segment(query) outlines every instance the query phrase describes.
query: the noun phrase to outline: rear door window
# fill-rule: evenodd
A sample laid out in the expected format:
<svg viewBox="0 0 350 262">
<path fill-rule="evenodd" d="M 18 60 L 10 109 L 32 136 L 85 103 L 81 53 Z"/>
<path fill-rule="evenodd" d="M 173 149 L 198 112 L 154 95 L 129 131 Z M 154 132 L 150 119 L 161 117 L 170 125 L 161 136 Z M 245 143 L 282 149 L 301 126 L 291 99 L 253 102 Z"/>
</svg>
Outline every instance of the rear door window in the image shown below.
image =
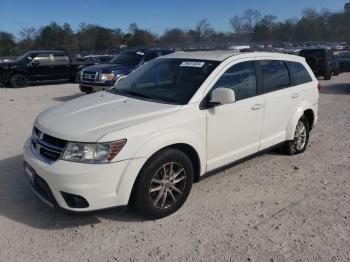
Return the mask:
<svg viewBox="0 0 350 262">
<path fill-rule="evenodd" d="M 260 61 L 259 61 L 262 74 L 263 78 L 263 82 L 262 86 L 265 93 L 274 91 L 287 87 L 291 85 L 291 82 L 288 70 L 283 60 L 262 60 Z"/>
<path fill-rule="evenodd" d="M 253 62 L 249 61 L 247 62 L 242 62 L 234 65 L 227 70 L 219 79 L 215 84 L 213 88 L 223 87 L 232 89 L 235 93 L 236 102 L 237 101 L 251 97 L 255 96 L 257 93 L 255 68 Z"/>
<path fill-rule="evenodd" d="M 302 63 L 287 61 L 289 62 L 286 62 L 289 69 L 291 75 L 293 79 L 294 85 L 298 85 L 310 82 L 312 81 L 312 79 L 305 67 L 301 64 Z"/>
<path fill-rule="evenodd" d="M 54 63 L 57 64 L 69 64 L 69 60 L 68 56 L 67 56 L 63 54 L 53 54 L 54 59 Z"/>
</svg>

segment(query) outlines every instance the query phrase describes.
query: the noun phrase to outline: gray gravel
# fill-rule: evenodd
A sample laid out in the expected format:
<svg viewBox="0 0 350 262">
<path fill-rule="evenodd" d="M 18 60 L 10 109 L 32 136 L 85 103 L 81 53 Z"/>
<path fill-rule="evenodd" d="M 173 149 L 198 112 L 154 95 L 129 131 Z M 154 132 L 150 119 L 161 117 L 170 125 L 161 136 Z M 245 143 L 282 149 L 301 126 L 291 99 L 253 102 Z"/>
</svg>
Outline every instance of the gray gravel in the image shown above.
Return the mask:
<svg viewBox="0 0 350 262">
<path fill-rule="evenodd" d="M 194 185 L 191 195 L 181 210 L 172 216 L 156 221 L 145 221 L 132 210 L 125 208 L 116 208 L 91 214 L 75 215 L 54 211 L 37 199 L 28 186 L 22 171 L 22 146 L 31 129 L 34 118 L 43 109 L 81 95 L 76 84 L 62 84 L 43 86 L 34 86 L 24 89 L 0 89 L 0 261 L 7 261 L 231 261 L 350 261 L 350 78 L 350 74 L 344 74 L 329 81 L 320 81 L 323 87 L 320 98 L 319 121 L 311 136 L 309 147 L 304 154 L 291 157 L 274 151 L 253 158 L 202 180 Z"/>
</svg>

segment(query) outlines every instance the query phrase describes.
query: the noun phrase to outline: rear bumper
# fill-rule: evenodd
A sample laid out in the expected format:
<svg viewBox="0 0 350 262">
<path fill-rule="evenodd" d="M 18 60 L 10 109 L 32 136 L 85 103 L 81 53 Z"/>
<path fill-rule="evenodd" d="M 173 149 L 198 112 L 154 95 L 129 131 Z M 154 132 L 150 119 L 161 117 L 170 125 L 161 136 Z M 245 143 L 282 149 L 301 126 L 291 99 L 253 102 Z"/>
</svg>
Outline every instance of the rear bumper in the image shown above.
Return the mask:
<svg viewBox="0 0 350 262">
<path fill-rule="evenodd" d="M 33 154 L 30 142 L 27 142 L 24 147 L 24 156 L 26 175 L 34 192 L 46 203 L 53 207 L 59 207 L 67 210 L 79 212 L 97 210 L 117 206 L 123 206 L 128 204 L 129 199 L 134 182 L 139 172 L 145 161 L 143 158 L 116 162 L 108 164 L 88 164 L 76 163 L 60 160 L 50 164 L 44 162 L 39 159 Z M 76 199 L 80 204 L 72 204 Z M 32 174 L 28 171 L 28 168 Z"/>
</svg>

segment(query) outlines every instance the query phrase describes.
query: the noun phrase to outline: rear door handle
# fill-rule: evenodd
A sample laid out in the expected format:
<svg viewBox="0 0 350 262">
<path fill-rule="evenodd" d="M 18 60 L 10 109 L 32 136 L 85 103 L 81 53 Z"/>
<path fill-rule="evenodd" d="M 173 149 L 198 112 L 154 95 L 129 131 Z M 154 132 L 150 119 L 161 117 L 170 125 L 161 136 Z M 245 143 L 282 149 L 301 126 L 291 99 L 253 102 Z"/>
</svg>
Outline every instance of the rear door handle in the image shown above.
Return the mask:
<svg viewBox="0 0 350 262">
<path fill-rule="evenodd" d="M 251 109 L 254 110 L 259 110 L 260 109 L 265 105 L 261 104 L 256 104 L 252 106 Z"/>
<path fill-rule="evenodd" d="M 300 96 L 298 95 L 300 94 L 296 93 L 292 95 L 292 98 L 298 98 Z"/>
</svg>

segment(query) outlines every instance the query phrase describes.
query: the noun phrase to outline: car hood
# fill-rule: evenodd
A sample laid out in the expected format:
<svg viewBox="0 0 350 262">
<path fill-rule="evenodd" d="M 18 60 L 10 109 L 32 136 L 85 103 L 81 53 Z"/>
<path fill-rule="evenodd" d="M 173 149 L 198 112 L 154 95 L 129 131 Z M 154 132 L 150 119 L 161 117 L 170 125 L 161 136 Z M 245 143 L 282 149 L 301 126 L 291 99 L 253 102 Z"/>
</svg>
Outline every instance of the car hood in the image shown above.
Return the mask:
<svg viewBox="0 0 350 262">
<path fill-rule="evenodd" d="M 122 71 L 129 70 L 130 68 L 126 66 L 119 64 L 98 64 L 96 65 L 95 65 L 84 68 L 84 71 L 102 72 L 106 72 L 117 71 L 117 70 Z"/>
<path fill-rule="evenodd" d="M 0 67 L 8 67 L 22 65 L 23 63 L 15 61 L 3 61 L 1 62 L 0 63 Z"/>
<path fill-rule="evenodd" d="M 56 106 L 45 111 L 38 115 L 35 125 L 43 132 L 55 137 L 69 141 L 86 142 L 96 142 L 104 135 L 162 116 L 179 110 L 182 106 L 158 103 L 126 97 L 106 92 L 101 92 L 84 96 Z"/>
</svg>

